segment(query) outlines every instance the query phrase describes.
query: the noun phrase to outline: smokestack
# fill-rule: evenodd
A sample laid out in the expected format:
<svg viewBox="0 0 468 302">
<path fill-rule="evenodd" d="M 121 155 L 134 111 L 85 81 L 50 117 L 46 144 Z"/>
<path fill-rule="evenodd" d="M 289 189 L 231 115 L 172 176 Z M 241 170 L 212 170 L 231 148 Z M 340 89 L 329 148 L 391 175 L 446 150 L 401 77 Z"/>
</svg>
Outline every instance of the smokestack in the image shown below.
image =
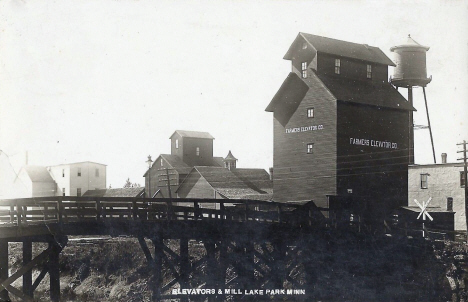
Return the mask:
<svg viewBox="0 0 468 302">
<path fill-rule="evenodd" d="M 270 180 L 273 181 L 273 167 L 270 167 L 269 170 L 270 176 Z"/>
<path fill-rule="evenodd" d="M 442 164 L 446 164 L 447 162 L 447 154 L 446 153 L 442 153 L 441 156 L 442 160 Z"/>
</svg>

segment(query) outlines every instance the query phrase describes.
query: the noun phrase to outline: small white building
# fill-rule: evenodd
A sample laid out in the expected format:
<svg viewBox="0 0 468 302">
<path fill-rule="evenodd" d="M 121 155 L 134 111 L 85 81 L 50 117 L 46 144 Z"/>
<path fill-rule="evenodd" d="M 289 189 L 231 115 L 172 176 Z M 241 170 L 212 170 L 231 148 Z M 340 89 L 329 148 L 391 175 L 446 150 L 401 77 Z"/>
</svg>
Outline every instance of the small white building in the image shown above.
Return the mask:
<svg viewBox="0 0 468 302">
<path fill-rule="evenodd" d="M 417 206 L 414 199 L 421 203 L 433 197 L 429 207 L 438 207 L 442 210 L 455 212 L 455 230 L 466 230 L 465 208 L 463 163 L 443 163 L 441 164 L 409 165 L 408 190 L 409 206 Z"/>
<path fill-rule="evenodd" d="M 87 190 L 93 190 L 106 189 L 106 165 L 88 161 L 81 162 L 51 166 L 48 169 L 52 177 L 55 181 L 57 185 L 57 196 L 82 196 Z"/>
<path fill-rule="evenodd" d="M 46 167 L 40 166 L 26 165 L 21 168 L 18 174 L 13 183 L 14 187 L 25 187 L 25 190 L 17 191 L 14 197 L 17 198 L 40 197 L 56 196 L 57 186 Z"/>
</svg>

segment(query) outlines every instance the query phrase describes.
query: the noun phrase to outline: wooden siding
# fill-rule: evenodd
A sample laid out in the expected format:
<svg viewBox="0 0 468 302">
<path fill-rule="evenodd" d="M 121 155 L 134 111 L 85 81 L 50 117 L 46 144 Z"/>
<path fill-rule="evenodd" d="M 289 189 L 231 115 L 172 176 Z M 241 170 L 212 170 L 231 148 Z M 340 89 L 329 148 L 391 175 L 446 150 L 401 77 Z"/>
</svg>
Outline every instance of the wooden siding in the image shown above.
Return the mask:
<svg viewBox="0 0 468 302">
<path fill-rule="evenodd" d="M 179 187 L 178 194 L 179 198 L 192 198 L 209 199 L 213 199 L 215 194 L 214 195 L 214 190 L 208 182 L 196 172 L 191 172 L 184 181 L 180 188 Z"/>
<path fill-rule="evenodd" d="M 316 52 L 314 48 L 308 44 L 306 49 L 303 49 L 302 46 L 305 41 L 302 37 L 296 44 L 295 47 L 294 55 L 291 61 L 292 65 L 292 71 L 297 73 L 302 79 L 302 62 L 307 62 L 308 68 L 308 74 L 310 73 L 310 69 L 316 70 L 317 66 L 316 65 Z"/>
<path fill-rule="evenodd" d="M 183 155 L 182 159 L 187 165 L 192 166 L 207 166 L 212 165 L 213 159 L 213 139 L 207 139 L 197 138 L 183 137 Z M 196 154 L 196 149 L 198 146 L 200 149 L 200 154 L 198 157 Z"/>
<path fill-rule="evenodd" d="M 274 201 L 281 201 L 314 200 L 318 205 L 323 206 L 327 203 L 326 194 L 336 194 L 336 179 L 334 173 L 336 166 L 336 100 L 320 82 L 315 74 L 311 73 L 310 77 L 304 80 L 310 88 L 300 105 L 284 128 L 274 117 L 274 197 Z M 286 129 L 292 128 L 323 125 L 323 130 L 308 131 L 295 133 L 286 133 Z M 307 118 L 307 109 L 312 107 L 315 111 L 315 118 Z M 307 143 L 314 143 L 314 154 L 307 154 Z"/>
<path fill-rule="evenodd" d="M 336 76 L 340 76 L 348 78 L 359 79 L 366 81 L 381 82 L 388 82 L 388 65 L 383 65 L 345 58 L 337 56 L 333 56 L 326 54 L 319 53 L 317 56 L 317 71 L 324 74 L 331 75 L 335 75 L 335 59 L 340 59 L 340 74 Z M 367 79 L 367 64 L 372 65 L 372 79 Z"/>
<path fill-rule="evenodd" d="M 354 204 L 360 204 L 361 210 L 376 217 L 374 214 L 383 215 L 400 206 L 406 205 L 408 193 L 408 112 L 404 111 L 342 102 L 338 102 L 338 123 L 337 128 L 338 132 L 337 141 L 338 152 L 337 173 L 338 177 L 337 194 L 344 196 L 352 196 Z M 375 146 L 381 141 L 397 144 L 388 148 Z M 368 140 L 369 146 L 364 143 L 364 145 L 356 144 L 351 140 L 355 138 Z M 347 189 L 352 189 L 352 194 L 348 194 Z"/>
<path fill-rule="evenodd" d="M 169 173 L 173 173 L 170 175 L 171 179 L 175 179 L 175 181 L 171 180 L 171 184 L 179 184 L 183 179 L 186 175 L 179 175 L 177 171 L 171 168 L 163 158 L 163 165 L 161 165 L 161 155 L 154 162 L 150 171 L 151 177 L 151 190 L 148 190 L 149 186 L 149 179 L 148 174 L 145 178 L 145 186 L 146 190 L 145 195 L 147 197 L 151 197 L 147 194 L 151 191 L 151 195 L 154 195 L 160 189 L 160 193 L 155 198 L 168 198 L 169 194 L 166 181 L 160 181 L 163 179 L 167 179 L 166 172 L 160 169 L 169 168 Z M 176 196 L 175 190 L 177 189 L 177 186 L 171 186 L 172 197 Z"/>
</svg>

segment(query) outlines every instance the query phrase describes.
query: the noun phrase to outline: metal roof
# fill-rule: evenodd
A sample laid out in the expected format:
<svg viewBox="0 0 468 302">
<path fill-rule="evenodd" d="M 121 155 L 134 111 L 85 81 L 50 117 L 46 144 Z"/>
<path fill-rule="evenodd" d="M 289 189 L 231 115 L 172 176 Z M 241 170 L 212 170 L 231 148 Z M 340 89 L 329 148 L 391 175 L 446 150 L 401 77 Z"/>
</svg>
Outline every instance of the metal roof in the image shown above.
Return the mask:
<svg viewBox="0 0 468 302">
<path fill-rule="evenodd" d="M 264 111 L 275 113 L 275 118 L 277 118 L 283 126 L 286 125 L 289 120 L 303 99 L 310 87 L 295 73 L 291 72 L 287 77 L 276 94 L 275 95 L 270 103 Z"/>
<path fill-rule="evenodd" d="M 390 49 L 392 52 L 400 48 L 419 48 L 423 49 L 427 51 L 431 48 L 427 46 L 424 46 L 415 41 L 409 34 L 408 36 L 405 43 L 403 44 L 391 47 Z"/>
<path fill-rule="evenodd" d="M 33 183 L 34 182 L 46 182 L 55 183 L 46 167 L 42 166 L 33 166 L 27 165 L 29 166 L 24 166 L 23 168 Z"/>
<path fill-rule="evenodd" d="M 381 83 L 376 83 L 334 76 L 328 76 L 321 74 L 316 74 L 319 79 L 334 96 L 338 100 L 348 102 L 387 108 L 397 109 L 411 111 L 417 111 L 391 84 L 385 82 Z"/>
<path fill-rule="evenodd" d="M 268 173 L 264 170 L 261 172 L 262 169 L 239 169 L 231 170 L 221 167 L 195 166 L 191 172 L 192 173 L 198 173 L 209 183 L 211 187 L 219 193 L 228 198 L 237 198 L 254 199 L 253 196 L 260 195 L 264 195 L 266 200 L 270 200 L 272 192 L 271 190 L 262 190 L 266 187 L 271 188 L 264 183 L 266 175 L 269 179 Z M 179 188 L 183 186 L 184 182 L 182 182 L 179 187 Z M 264 199 L 259 197 L 255 199 Z"/>
<path fill-rule="evenodd" d="M 283 59 L 292 60 L 298 41 L 305 41 L 319 53 L 325 53 L 342 57 L 345 57 L 353 59 L 385 65 L 396 66 L 378 47 L 370 46 L 366 44 L 361 44 L 339 40 L 305 33 L 299 33 L 295 40 L 285 55 Z"/>
<path fill-rule="evenodd" d="M 105 189 L 89 190 L 84 193 L 83 196 L 96 197 L 139 197 L 144 192 L 145 188 L 143 187 L 133 187 L 131 188 L 115 188 Z"/>
<path fill-rule="evenodd" d="M 214 139 L 214 137 L 212 136 L 207 132 L 192 131 L 182 130 L 177 130 L 170 136 L 170 140 L 175 134 L 179 134 L 182 137 L 198 138 L 209 139 Z"/>
</svg>

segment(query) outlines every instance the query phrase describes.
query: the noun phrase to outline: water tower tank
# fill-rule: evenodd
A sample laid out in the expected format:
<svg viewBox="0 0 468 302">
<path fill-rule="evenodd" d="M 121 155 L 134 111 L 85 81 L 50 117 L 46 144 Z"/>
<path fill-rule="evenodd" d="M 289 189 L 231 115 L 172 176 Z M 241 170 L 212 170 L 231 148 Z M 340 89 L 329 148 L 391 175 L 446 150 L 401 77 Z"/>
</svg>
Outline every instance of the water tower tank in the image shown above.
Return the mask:
<svg viewBox="0 0 468 302">
<path fill-rule="evenodd" d="M 394 61 L 396 65 L 393 76 L 391 77 L 390 81 L 394 86 L 401 87 L 409 87 L 418 86 L 425 87 L 432 79 L 427 77 L 426 64 L 426 53 L 429 49 L 429 47 L 421 45 L 412 39 L 409 34 L 406 43 L 401 45 L 395 46 L 390 49 L 394 54 Z"/>
</svg>

